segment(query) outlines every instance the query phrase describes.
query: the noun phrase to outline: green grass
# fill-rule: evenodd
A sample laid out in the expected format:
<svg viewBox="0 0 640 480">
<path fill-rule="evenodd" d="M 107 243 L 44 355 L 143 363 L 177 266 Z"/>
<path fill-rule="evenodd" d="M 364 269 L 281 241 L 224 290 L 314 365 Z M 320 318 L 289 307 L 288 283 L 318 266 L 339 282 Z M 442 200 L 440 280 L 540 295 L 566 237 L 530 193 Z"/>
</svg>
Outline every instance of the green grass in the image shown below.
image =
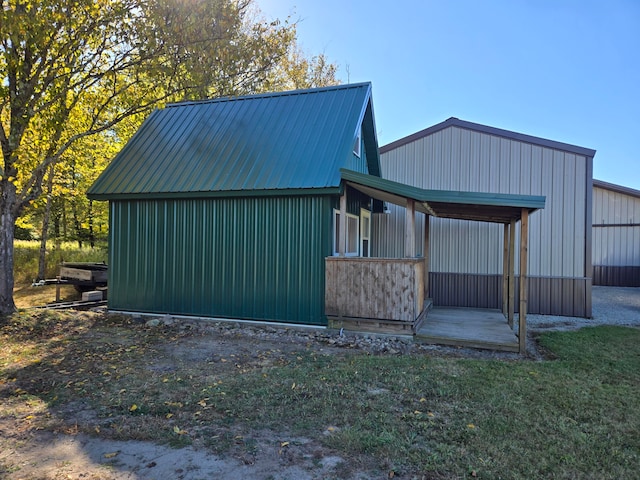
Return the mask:
<svg viewBox="0 0 640 480">
<path fill-rule="evenodd" d="M 58 273 L 59 264 L 64 261 L 69 262 L 98 262 L 107 261 L 107 249 L 105 245 L 99 245 L 93 249 L 87 247 L 79 249 L 76 242 L 63 242 L 56 246 L 53 242 L 49 242 L 47 248 L 47 266 L 45 274 L 46 278 L 54 278 Z M 14 243 L 14 275 L 16 284 L 29 284 L 37 277 L 40 242 L 34 241 L 16 240 Z"/>
<path fill-rule="evenodd" d="M 549 353 L 550 361 L 499 361 L 419 356 L 373 356 L 361 354 L 328 355 L 310 346 L 275 356 L 259 351 L 260 363 L 248 364 L 238 356 L 221 361 L 205 356 L 177 357 L 174 352 L 196 337 L 173 328 L 155 330 L 131 323 L 126 317 L 102 317 L 86 313 L 74 316 L 22 314 L 3 330 L 1 341 L 9 347 L 0 352 L 0 417 L 19 404 L 25 416 L 24 397 L 47 425 L 78 421 L 73 414 L 74 404 L 81 398 L 94 414 L 77 423 L 79 429 L 113 438 L 148 439 L 180 446 L 193 443 L 207 446 L 220 453 L 232 447 L 240 434 L 249 450 L 254 432 L 273 431 L 275 437 L 302 436 L 316 440 L 356 466 L 395 472 L 396 478 L 506 478 L 603 479 L 636 478 L 640 465 L 640 329 L 601 326 L 568 333 L 548 333 L 539 342 Z"/>
</svg>

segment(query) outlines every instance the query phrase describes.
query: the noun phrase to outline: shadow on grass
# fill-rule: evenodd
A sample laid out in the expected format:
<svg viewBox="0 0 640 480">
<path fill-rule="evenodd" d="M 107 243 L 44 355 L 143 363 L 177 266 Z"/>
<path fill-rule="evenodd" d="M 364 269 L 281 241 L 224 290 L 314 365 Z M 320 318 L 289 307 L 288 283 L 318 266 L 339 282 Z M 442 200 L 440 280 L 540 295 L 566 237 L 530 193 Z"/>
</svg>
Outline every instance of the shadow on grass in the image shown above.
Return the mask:
<svg viewBox="0 0 640 480">
<path fill-rule="evenodd" d="M 640 330 L 617 327 L 590 328 L 568 333 L 543 334 L 539 342 L 556 356 L 554 361 L 504 361 L 430 357 L 425 355 L 377 356 L 362 354 L 333 355 L 313 343 L 284 351 L 247 343 L 240 331 L 229 337 L 207 336 L 177 328 L 151 329 L 132 323 L 128 317 L 106 317 L 84 314 L 60 316 L 19 319 L 3 330 L 16 352 L 3 352 L 0 394 L 4 404 L 16 409 L 17 418 L 51 429 L 75 429 L 109 438 L 150 440 L 181 446 L 189 444 L 202 445 L 221 453 L 231 450 L 251 456 L 263 432 L 278 432 L 275 441 L 285 453 L 302 436 L 318 445 L 321 452 L 351 459 L 359 467 L 375 467 L 380 472 L 394 472 L 394 478 L 447 478 L 474 475 L 487 478 L 632 478 L 640 468 L 640 405 Z M 342 465 L 342 476 L 347 479 L 353 470 Z M 31 413 L 23 406 L 32 401 Z"/>
</svg>

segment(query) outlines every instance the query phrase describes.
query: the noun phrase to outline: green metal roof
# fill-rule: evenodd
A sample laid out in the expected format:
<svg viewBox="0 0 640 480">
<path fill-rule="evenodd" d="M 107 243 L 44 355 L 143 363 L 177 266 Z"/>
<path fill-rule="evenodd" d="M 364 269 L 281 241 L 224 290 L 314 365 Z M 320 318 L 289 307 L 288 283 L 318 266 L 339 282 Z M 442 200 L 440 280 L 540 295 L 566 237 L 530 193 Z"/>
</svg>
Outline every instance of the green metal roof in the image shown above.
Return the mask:
<svg viewBox="0 0 640 480">
<path fill-rule="evenodd" d="M 512 220 L 519 220 L 523 207 L 531 212 L 545 207 L 545 196 L 539 196 L 439 190 L 427 190 L 341 168 L 341 176 L 346 183 L 360 191 L 376 199 L 403 206 L 407 206 L 407 200 L 413 200 L 417 211 L 440 217 L 501 223 L 508 223 Z"/>
<path fill-rule="evenodd" d="M 380 176 L 380 164 L 371 97 L 371 83 L 361 83 L 331 87 L 172 104 L 151 114 L 132 138 L 89 189 L 88 196 L 93 199 L 153 198 L 206 196 L 295 194 L 323 191 L 336 192 L 340 185 L 340 170 L 353 156 L 353 147 L 358 131 L 362 125 L 368 173 Z"/>
</svg>

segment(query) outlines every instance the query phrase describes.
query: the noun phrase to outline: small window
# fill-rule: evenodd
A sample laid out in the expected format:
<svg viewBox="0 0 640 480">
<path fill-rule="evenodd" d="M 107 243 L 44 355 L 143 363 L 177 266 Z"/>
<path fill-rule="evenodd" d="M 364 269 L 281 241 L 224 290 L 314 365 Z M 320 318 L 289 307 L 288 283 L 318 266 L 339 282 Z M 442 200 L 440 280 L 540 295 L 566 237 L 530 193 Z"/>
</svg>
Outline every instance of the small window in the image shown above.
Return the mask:
<svg viewBox="0 0 640 480">
<path fill-rule="evenodd" d="M 359 256 L 359 244 L 360 240 L 359 233 L 359 217 L 348 213 L 346 215 L 346 245 L 345 256 Z M 334 256 L 339 255 L 339 244 L 340 234 L 339 230 L 340 226 L 340 215 L 339 211 L 334 209 L 334 233 L 333 252 Z"/>
<path fill-rule="evenodd" d="M 361 156 L 361 139 L 362 141 L 361 134 L 361 129 L 359 129 L 358 132 L 353 148 L 353 152 L 356 156 L 360 158 Z"/>
<path fill-rule="evenodd" d="M 360 255 L 363 257 L 370 257 L 370 245 L 371 215 L 371 211 L 364 209 L 360 209 L 360 220 L 361 218 L 360 231 L 361 242 Z"/>
</svg>

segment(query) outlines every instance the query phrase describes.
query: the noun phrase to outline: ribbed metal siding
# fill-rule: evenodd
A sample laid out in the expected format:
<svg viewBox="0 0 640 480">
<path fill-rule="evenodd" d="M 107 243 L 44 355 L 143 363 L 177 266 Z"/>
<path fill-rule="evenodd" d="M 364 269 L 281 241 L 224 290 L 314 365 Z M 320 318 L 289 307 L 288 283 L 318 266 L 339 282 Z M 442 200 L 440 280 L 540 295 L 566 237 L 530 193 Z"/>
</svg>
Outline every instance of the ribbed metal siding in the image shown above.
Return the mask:
<svg viewBox="0 0 640 480">
<path fill-rule="evenodd" d="M 451 127 L 397 148 L 381 155 L 382 177 L 422 188 L 547 196 L 545 209 L 533 214 L 530 219 L 529 258 L 529 271 L 532 276 L 585 277 L 585 255 L 586 235 L 585 208 L 588 159 L 582 156 L 520 141 L 455 127 Z M 502 272 L 502 226 L 440 219 L 431 219 L 431 270 L 452 273 L 496 274 Z M 402 256 L 404 248 L 404 209 L 393 207 L 390 215 L 376 215 L 373 220 L 374 254 L 378 256 Z M 422 215 L 418 215 L 417 241 L 418 250 L 422 251 Z"/>
<path fill-rule="evenodd" d="M 595 265 L 593 268 L 593 285 L 610 286 L 635 287 L 640 287 L 640 266 L 617 266 Z"/>
<path fill-rule="evenodd" d="M 502 309 L 502 275 L 482 275 L 430 272 L 430 295 L 435 305 Z M 566 278 L 528 277 L 528 312 L 534 314 L 546 314 L 581 317 L 590 316 L 591 307 L 590 278 Z M 515 298 L 515 312 L 519 310 L 519 277 L 516 275 Z"/>
<path fill-rule="evenodd" d="M 345 164 L 344 168 L 355 171 L 361 173 L 369 173 L 369 170 L 367 160 L 367 155 L 364 138 L 363 134 L 360 139 L 360 157 L 354 153 L 352 154 Z"/>
<path fill-rule="evenodd" d="M 126 194 L 180 193 L 339 187 L 340 183 L 339 169 L 343 166 L 378 175 L 378 151 L 371 148 L 361 159 L 353 156 L 352 151 L 358 128 L 363 130 L 363 142 L 376 143 L 371 107 L 371 84 L 358 84 L 171 105 L 152 113 L 134 136 L 89 189 L 89 195 L 103 199 Z"/>
<path fill-rule="evenodd" d="M 640 198 L 637 198 L 608 190 L 595 187 L 593 198 L 593 265 L 619 266 L 640 266 Z"/>
<path fill-rule="evenodd" d="M 331 254 L 331 197 L 306 197 L 211 199 L 111 202 L 109 304 L 112 309 L 179 314 L 279 321 L 310 324 L 324 324 L 324 258 Z"/>
</svg>

